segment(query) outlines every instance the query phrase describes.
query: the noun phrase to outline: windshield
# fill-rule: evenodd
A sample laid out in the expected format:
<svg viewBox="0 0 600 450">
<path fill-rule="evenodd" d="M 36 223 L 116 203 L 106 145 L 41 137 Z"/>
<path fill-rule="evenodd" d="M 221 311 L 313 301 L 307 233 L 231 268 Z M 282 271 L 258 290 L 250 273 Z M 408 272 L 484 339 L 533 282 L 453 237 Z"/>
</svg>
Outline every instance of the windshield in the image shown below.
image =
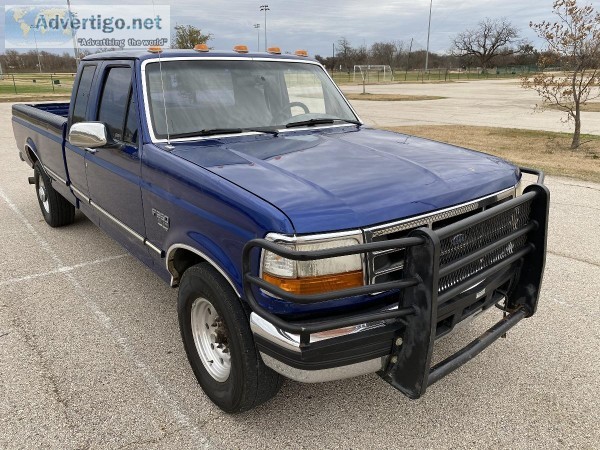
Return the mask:
<svg viewBox="0 0 600 450">
<path fill-rule="evenodd" d="M 305 63 L 247 60 L 216 60 L 162 61 L 162 81 L 158 62 L 146 65 L 146 79 L 151 120 L 155 136 L 163 139 L 167 137 L 167 127 L 165 119 L 165 111 L 168 118 L 168 131 L 171 138 L 198 135 L 215 130 L 244 130 L 265 128 L 276 129 L 297 122 L 325 123 L 325 119 L 352 121 L 358 120 L 343 97 L 320 66 Z"/>
</svg>

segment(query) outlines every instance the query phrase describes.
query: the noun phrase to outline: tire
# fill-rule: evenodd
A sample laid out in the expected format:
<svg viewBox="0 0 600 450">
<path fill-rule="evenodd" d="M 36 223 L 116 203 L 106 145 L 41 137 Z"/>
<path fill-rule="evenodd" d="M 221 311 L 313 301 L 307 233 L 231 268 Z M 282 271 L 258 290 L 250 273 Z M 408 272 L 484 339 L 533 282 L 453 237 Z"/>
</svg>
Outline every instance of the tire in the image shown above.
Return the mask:
<svg viewBox="0 0 600 450">
<path fill-rule="evenodd" d="M 70 203 L 61 195 L 53 189 L 50 178 L 47 175 L 38 160 L 34 165 L 34 173 L 36 193 L 41 212 L 46 222 L 52 227 L 60 227 L 72 224 L 75 218 L 75 207 Z"/>
<path fill-rule="evenodd" d="M 215 269 L 207 263 L 200 263 L 186 270 L 181 279 L 178 297 L 178 313 L 180 329 L 183 343 L 189 362 L 200 385 L 206 394 L 219 408 L 228 413 L 238 413 L 249 410 L 270 399 L 277 393 L 282 383 L 282 376 L 265 366 L 256 349 L 247 314 L 241 302 L 231 287 Z"/>
</svg>

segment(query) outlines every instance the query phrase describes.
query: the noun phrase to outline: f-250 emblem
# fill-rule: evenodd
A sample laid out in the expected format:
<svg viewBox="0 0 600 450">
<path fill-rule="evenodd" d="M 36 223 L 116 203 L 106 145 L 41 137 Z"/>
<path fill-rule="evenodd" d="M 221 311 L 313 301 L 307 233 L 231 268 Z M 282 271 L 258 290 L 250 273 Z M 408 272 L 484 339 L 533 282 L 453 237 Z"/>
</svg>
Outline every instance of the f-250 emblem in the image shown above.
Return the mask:
<svg viewBox="0 0 600 450">
<path fill-rule="evenodd" d="M 152 209 L 152 215 L 156 217 L 157 221 L 157 224 L 166 231 L 168 231 L 170 226 L 170 220 L 168 216 L 161 212 L 155 209 Z"/>
</svg>

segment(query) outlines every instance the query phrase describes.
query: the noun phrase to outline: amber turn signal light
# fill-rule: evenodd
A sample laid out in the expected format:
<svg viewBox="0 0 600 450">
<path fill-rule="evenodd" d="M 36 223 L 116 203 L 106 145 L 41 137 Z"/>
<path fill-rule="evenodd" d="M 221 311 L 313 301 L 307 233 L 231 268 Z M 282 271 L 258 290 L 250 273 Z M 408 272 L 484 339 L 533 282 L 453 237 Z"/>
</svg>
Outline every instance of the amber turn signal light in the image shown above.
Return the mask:
<svg viewBox="0 0 600 450">
<path fill-rule="evenodd" d="M 196 51 L 201 52 L 207 52 L 209 51 L 209 47 L 205 44 L 196 44 L 193 49 Z"/>
<path fill-rule="evenodd" d="M 234 46 L 233 50 L 238 53 L 248 53 L 248 47 L 245 45 L 237 45 L 235 46 Z"/>
<path fill-rule="evenodd" d="M 285 291 L 298 295 L 309 295 L 347 289 L 362 286 L 364 285 L 363 274 L 362 270 L 345 273 L 311 277 L 290 279 L 274 276 L 267 273 L 263 273 L 262 278 L 269 283 Z"/>
</svg>

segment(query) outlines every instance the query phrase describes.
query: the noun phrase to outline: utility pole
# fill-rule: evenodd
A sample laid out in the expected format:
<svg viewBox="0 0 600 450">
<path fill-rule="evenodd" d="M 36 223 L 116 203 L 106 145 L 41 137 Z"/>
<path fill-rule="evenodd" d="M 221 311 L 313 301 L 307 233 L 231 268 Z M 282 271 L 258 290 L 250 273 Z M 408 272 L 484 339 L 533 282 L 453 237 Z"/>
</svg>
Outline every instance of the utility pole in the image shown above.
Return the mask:
<svg viewBox="0 0 600 450">
<path fill-rule="evenodd" d="M 260 5 L 260 11 L 264 11 L 264 30 L 265 52 L 266 52 L 268 47 L 267 40 L 267 11 L 269 11 L 270 10 L 269 5 Z"/>
<path fill-rule="evenodd" d="M 430 39 L 431 24 L 432 8 L 432 1 L 434 0 L 430 0 L 429 22 L 428 28 L 427 47 L 426 53 L 425 72 L 429 71 L 428 70 L 428 66 Z"/>
<path fill-rule="evenodd" d="M 71 9 L 71 5 L 70 0 L 67 0 L 68 11 L 69 17 L 69 23 L 71 27 L 71 32 L 73 43 L 73 45 L 74 55 L 76 63 L 76 67 L 78 68 L 80 61 L 80 57 L 78 48 L 75 35 L 75 32 L 72 26 L 72 22 L 73 16 Z"/>
<path fill-rule="evenodd" d="M 332 74 L 335 70 L 335 43 L 332 43 Z"/>
<path fill-rule="evenodd" d="M 415 38 L 411 38 L 411 41 L 408 54 L 407 57 L 407 63 L 405 75 L 405 81 L 407 81 L 407 76 L 409 68 L 410 58 L 411 53 L 413 44 L 413 39 Z"/>
<path fill-rule="evenodd" d="M 257 51 L 260 52 L 260 24 L 253 24 L 254 28 L 257 29 Z"/>
<path fill-rule="evenodd" d="M 29 27 L 33 30 L 35 45 L 37 56 L 39 71 L 41 74 L 42 72 L 41 59 L 37 42 L 36 31 L 37 27 L 36 25 L 32 25 Z"/>
</svg>

